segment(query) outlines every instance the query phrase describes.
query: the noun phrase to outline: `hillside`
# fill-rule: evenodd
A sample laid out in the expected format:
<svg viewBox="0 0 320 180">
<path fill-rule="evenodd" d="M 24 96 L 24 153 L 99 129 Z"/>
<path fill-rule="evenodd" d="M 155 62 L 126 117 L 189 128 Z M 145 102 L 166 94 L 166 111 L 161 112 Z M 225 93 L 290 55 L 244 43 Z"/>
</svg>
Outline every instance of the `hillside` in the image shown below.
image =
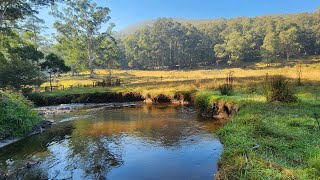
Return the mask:
<svg viewBox="0 0 320 180">
<path fill-rule="evenodd" d="M 157 19 L 148 19 L 146 20 L 140 21 L 136 23 L 132 24 L 121 30 L 117 32 L 117 35 L 121 37 L 131 34 L 143 27 L 149 26 L 153 26 Z M 201 25 L 206 24 L 210 22 L 217 22 L 229 19 L 229 18 L 222 18 L 204 19 L 200 19 L 182 18 L 170 18 L 175 22 L 177 22 L 182 24 L 183 25 L 191 24 L 196 27 Z M 267 14 L 262 16 L 258 16 L 255 18 L 272 17 L 283 17 L 290 16 L 290 14 Z M 231 19 L 237 19 L 246 18 L 244 17 L 238 17 L 234 18 L 230 18 Z"/>
<path fill-rule="evenodd" d="M 116 33 L 121 37 L 126 36 L 126 35 L 134 33 L 134 32 L 143 27 L 150 26 L 152 26 L 156 21 L 156 19 L 148 19 L 150 20 L 146 20 L 135 23 L 123 29 Z M 184 25 L 191 24 L 195 26 L 200 26 L 198 25 L 209 23 L 207 22 L 218 21 L 221 19 L 196 19 L 178 18 L 172 18 L 174 22 L 178 22 Z"/>
</svg>

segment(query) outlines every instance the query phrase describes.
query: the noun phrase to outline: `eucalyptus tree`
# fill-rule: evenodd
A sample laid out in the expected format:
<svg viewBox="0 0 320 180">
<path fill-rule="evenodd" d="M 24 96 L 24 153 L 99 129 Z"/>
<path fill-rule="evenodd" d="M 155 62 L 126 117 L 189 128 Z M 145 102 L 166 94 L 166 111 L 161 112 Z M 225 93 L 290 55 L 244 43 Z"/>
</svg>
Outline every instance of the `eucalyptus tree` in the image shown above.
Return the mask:
<svg viewBox="0 0 320 180">
<path fill-rule="evenodd" d="M 22 38 L 29 43 L 37 47 L 40 47 L 46 44 L 47 38 L 41 34 L 42 31 L 47 28 L 45 25 L 45 21 L 42 19 L 33 14 L 34 15 L 29 16 L 23 21 L 21 30 L 20 31 L 22 35 Z"/>
<path fill-rule="evenodd" d="M 279 36 L 280 40 L 280 46 L 281 50 L 286 56 L 287 62 L 291 56 L 297 54 L 298 54 L 299 51 L 301 46 L 300 45 L 298 42 L 298 30 L 296 27 L 292 27 L 288 29 L 288 30 L 280 32 Z"/>
<path fill-rule="evenodd" d="M 262 57 L 269 62 L 276 59 L 278 54 L 279 54 L 279 50 L 280 40 L 278 34 L 277 34 L 274 32 L 268 32 L 264 38 L 263 45 L 262 44 L 261 49 Z"/>
<path fill-rule="evenodd" d="M 113 24 L 109 24 L 109 28 L 105 29 L 104 25 L 107 24 L 110 19 L 109 13 L 110 9 L 107 7 L 98 7 L 96 3 L 95 3 L 90 0 L 72 0 L 67 2 L 66 0 L 65 7 L 60 8 L 55 8 L 53 14 L 58 20 L 54 23 L 54 27 L 57 29 L 58 33 L 56 37 L 57 41 L 62 46 L 66 46 L 66 48 L 59 48 L 63 51 L 68 51 L 63 53 L 67 61 L 69 60 L 76 61 L 69 64 L 73 64 L 75 63 L 79 64 L 90 71 L 90 77 L 93 78 L 94 76 L 94 70 L 99 62 L 106 60 L 100 58 L 105 58 L 100 54 L 108 53 L 108 48 L 100 48 L 106 44 L 105 38 L 112 40 L 107 42 L 115 41 L 111 34 Z M 75 53 L 81 52 L 79 56 L 73 54 L 69 55 L 70 49 L 68 42 L 72 42 L 72 48 Z"/>
<path fill-rule="evenodd" d="M 126 57 L 132 67 L 139 68 L 150 68 L 187 67 L 192 67 L 196 65 L 209 64 L 214 61 L 223 63 L 236 64 L 244 62 L 257 61 L 264 59 L 270 61 L 279 58 L 289 58 L 295 56 L 314 55 L 320 53 L 320 15 L 319 10 L 313 13 L 305 13 L 288 15 L 265 16 L 250 18 L 246 18 L 220 19 L 212 20 L 200 25 L 195 24 L 189 25 L 178 20 L 167 18 L 161 18 L 154 21 L 151 25 L 142 28 L 124 38 L 123 41 Z"/>
</svg>

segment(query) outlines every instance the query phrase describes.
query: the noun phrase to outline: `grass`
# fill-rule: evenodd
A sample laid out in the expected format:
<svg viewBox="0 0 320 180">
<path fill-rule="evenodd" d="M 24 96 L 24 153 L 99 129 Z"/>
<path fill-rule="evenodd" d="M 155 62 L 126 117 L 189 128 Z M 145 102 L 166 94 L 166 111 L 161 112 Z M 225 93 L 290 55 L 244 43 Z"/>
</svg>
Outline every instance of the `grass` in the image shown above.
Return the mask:
<svg viewBox="0 0 320 180">
<path fill-rule="evenodd" d="M 217 92 L 204 92 L 197 95 L 196 103 L 203 109 L 211 106 L 213 102 L 220 100 L 231 101 L 239 104 L 241 109 L 235 118 L 229 120 L 225 126 L 216 132 L 221 141 L 224 145 L 224 152 L 219 164 L 219 171 L 215 179 L 320 179 L 320 130 L 313 113 L 320 112 L 320 86 L 302 86 L 297 89 L 297 94 L 299 101 L 294 103 L 284 103 L 278 102 L 268 103 L 262 94 L 256 94 L 253 99 L 246 91 L 239 92 L 233 96 L 222 96 Z"/>
<path fill-rule="evenodd" d="M 109 92 L 113 92 L 108 88 L 104 88 L 100 87 L 96 88 L 89 88 L 79 87 L 81 88 L 76 88 L 64 90 L 60 90 L 49 92 L 44 92 L 40 93 L 40 94 L 51 97 L 56 96 L 62 96 L 67 95 L 80 94 L 100 93 Z"/>
<path fill-rule="evenodd" d="M 314 119 L 312 114 L 316 111 L 320 112 L 320 105 L 316 105 L 301 103 L 294 104 L 260 103 L 252 103 L 243 107 L 237 116 L 224 127 L 217 132 L 218 135 L 225 148 L 220 164 L 219 172 L 217 176 L 220 179 L 308 179 L 319 179 L 320 175 L 320 132 Z"/>
<path fill-rule="evenodd" d="M 71 76 L 68 74 L 64 74 L 55 81 L 54 81 L 53 85 L 64 85 L 66 89 L 72 86 L 75 88 L 62 91 L 53 92 L 52 94 L 67 93 L 78 93 L 92 91 L 92 92 L 99 91 L 130 92 L 130 91 L 140 93 L 144 95 L 151 94 L 151 96 L 155 96 L 159 94 L 164 94 L 172 96 L 179 91 L 200 91 L 198 92 L 216 90 L 219 86 L 226 83 L 225 80 L 228 72 L 233 71 L 234 77 L 234 83 L 233 87 L 236 89 L 247 89 L 248 87 L 252 88 L 263 81 L 267 73 L 270 75 L 282 75 L 294 82 L 296 81 L 297 75 L 295 64 L 298 60 L 283 64 L 275 64 L 267 66 L 261 62 L 245 68 L 230 68 L 222 69 L 200 70 L 186 70 L 164 71 L 153 71 L 131 70 L 113 70 L 113 79 L 118 78 L 122 80 L 122 85 L 117 87 L 109 87 L 105 90 L 104 88 L 87 88 L 83 89 L 76 86 L 80 85 L 92 86 L 93 82 L 100 81 L 109 74 L 107 70 L 96 70 L 96 76 L 93 80 L 89 78 L 89 72 L 85 72 L 75 76 Z M 302 83 L 305 85 L 320 85 L 319 79 L 320 59 L 314 58 L 307 61 L 304 60 L 301 62 L 302 66 Z M 50 83 L 46 83 L 41 86 L 48 86 Z"/>
<path fill-rule="evenodd" d="M 32 104 L 20 95 L 13 93 L 7 93 L 0 91 L 0 140 L 4 138 L 15 136 L 22 136 L 31 131 L 33 127 L 37 124 L 42 120 L 36 112 L 32 110 Z"/>
<path fill-rule="evenodd" d="M 224 151 L 219 166 L 219 170 L 216 179 L 320 179 L 320 131 L 314 113 L 320 113 L 320 58 L 312 58 L 307 61 L 301 61 L 302 67 L 302 86 L 295 87 L 295 94 L 298 98 L 297 102 L 292 103 L 268 102 L 263 94 L 263 81 L 266 75 L 281 75 L 288 79 L 291 84 L 295 84 L 297 80 L 297 74 L 295 64 L 298 60 L 283 64 L 274 64 L 270 66 L 260 63 L 242 68 L 229 68 L 223 69 L 201 70 L 159 71 L 113 70 L 113 77 L 123 79 L 123 83 L 120 87 L 97 88 L 78 88 L 61 91 L 55 91 L 46 95 L 52 95 L 93 92 L 98 91 L 126 92 L 130 91 L 153 96 L 164 94 L 171 96 L 180 91 L 196 93 L 196 102 L 202 110 L 219 100 L 231 101 L 240 105 L 240 112 L 216 133 L 224 145 Z M 90 79 L 88 72 L 74 77 L 65 74 L 60 78 L 58 83 L 66 86 L 89 85 L 94 81 L 102 80 L 108 73 L 98 69 L 96 79 Z M 230 96 L 222 96 L 218 90 L 219 85 L 225 84 L 226 74 L 232 70 L 234 75 L 234 93 Z"/>
</svg>

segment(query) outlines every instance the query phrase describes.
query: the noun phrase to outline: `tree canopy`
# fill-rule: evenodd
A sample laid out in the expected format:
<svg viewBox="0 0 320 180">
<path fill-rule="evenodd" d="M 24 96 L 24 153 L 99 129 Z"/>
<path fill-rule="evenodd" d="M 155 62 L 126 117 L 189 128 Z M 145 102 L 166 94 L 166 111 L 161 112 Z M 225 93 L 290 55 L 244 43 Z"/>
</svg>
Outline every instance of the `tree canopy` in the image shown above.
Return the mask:
<svg viewBox="0 0 320 180">
<path fill-rule="evenodd" d="M 98 66 L 107 62 L 111 62 L 114 56 L 109 54 L 115 53 L 113 51 L 109 51 L 112 46 L 116 46 L 114 39 L 112 37 L 112 28 L 115 26 L 110 22 L 108 29 L 102 29 L 103 25 L 107 23 L 110 19 L 109 15 L 110 9 L 106 7 L 98 7 L 97 4 L 89 0 L 83 0 L 79 1 L 66 1 L 66 7 L 62 7 L 62 10 L 56 9 L 53 13 L 55 17 L 59 19 L 55 22 L 54 26 L 58 32 L 55 39 L 59 42 L 56 46 L 66 60 L 68 65 L 72 68 L 72 72 L 78 69 L 86 69 L 90 71 L 90 77 L 94 77 L 94 69 Z"/>
<path fill-rule="evenodd" d="M 158 19 L 151 25 L 142 28 L 133 33 L 126 36 L 122 39 L 124 47 L 123 51 L 129 67 L 147 69 L 160 69 L 173 68 L 194 67 L 212 64 L 220 62 L 232 64 L 240 64 L 241 62 L 258 61 L 265 60 L 269 62 L 273 60 L 282 59 L 289 59 L 296 56 L 312 55 L 316 55 L 320 53 L 319 39 L 320 35 L 320 17 L 318 11 L 312 13 L 305 13 L 289 15 L 265 16 L 250 18 L 244 18 L 222 19 L 212 20 L 205 23 L 193 25 L 189 24 L 183 24 L 169 18 L 162 18 Z"/>
</svg>

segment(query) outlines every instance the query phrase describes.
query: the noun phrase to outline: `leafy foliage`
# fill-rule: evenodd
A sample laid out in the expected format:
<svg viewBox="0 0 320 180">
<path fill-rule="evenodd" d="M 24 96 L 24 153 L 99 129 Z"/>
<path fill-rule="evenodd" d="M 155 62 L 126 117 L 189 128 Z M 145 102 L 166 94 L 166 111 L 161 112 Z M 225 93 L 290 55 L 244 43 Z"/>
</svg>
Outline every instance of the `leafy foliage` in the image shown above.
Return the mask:
<svg viewBox="0 0 320 180">
<path fill-rule="evenodd" d="M 32 106 L 30 102 L 25 99 L 22 95 L 14 93 L 6 93 L 0 90 L 0 139 L 10 136 L 22 136 L 31 131 L 32 127 L 41 121 L 40 117 L 37 113 L 32 110 Z"/>
<path fill-rule="evenodd" d="M 74 71 L 80 68 L 87 69 L 90 71 L 92 79 L 94 76 L 94 69 L 100 64 L 108 64 L 109 67 L 115 59 L 114 53 L 116 48 L 115 40 L 112 36 L 112 31 L 114 24 L 110 23 L 106 31 L 102 31 L 102 26 L 110 20 L 110 16 L 109 15 L 110 9 L 106 7 L 98 7 L 97 4 L 89 0 L 83 0 L 79 1 L 67 1 L 61 12 L 58 8 L 53 11 L 53 15 L 58 18 L 54 25 L 58 32 L 56 39 L 58 43 L 56 47 L 61 53 L 62 56 L 66 59 L 67 63 L 71 68 Z"/>
<path fill-rule="evenodd" d="M 40 85 L 45 79 L 43 75 L 40 70 L 36 64 L 42 57 L 43 59 L 43 53 L 37 50 L 32 46 L 22 44 L 22 46 L 18 46 L 14 47 L 8 46 L 8 52 L 3 52 L 8 54 L 7 56 L 3 55 L 0 61 L 0 87 L 5 87 L 10 86 L 19 89 L 23 88 L 29 85 Z"/>
<path fill-rule="evenodd" d="M 9 86 L 13 87 L 17 89 L 20 89 L 29 85 L 40 85 L 45 79 L 43 75 L 36 66 L 25 61 L 17 59 L 12 59 L 11 62 L 1 66 L 0 69 L 0 87 L 5 87 Z"/>
<path fill-rule="evenodd" d="M 45 61 L 42 63 L 40 65 L 43 70 L 47 70 L 51 73 L 61 73 L 70 71 L 70 69 L 69 67 L 65 65 L 64 60 L 55 54 L 54 53 L 50 53 L 45 57 Z"/>
</svg>

